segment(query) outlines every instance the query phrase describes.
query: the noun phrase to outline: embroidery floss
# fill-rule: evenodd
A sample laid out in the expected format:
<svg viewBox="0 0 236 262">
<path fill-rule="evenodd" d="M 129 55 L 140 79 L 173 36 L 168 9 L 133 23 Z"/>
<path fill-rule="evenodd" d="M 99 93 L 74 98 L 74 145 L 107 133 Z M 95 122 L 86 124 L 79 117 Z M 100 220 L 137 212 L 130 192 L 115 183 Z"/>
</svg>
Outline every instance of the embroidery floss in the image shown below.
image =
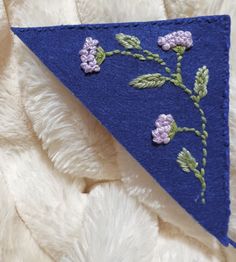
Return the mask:
<svg viewBox="0 0 236 262">
<path fill-rule="evenodd" d="M 191 32 L 187 31 L 184 31 L 186 32 L 180 30 L 180 31 L 173 32 L 166 35 L 158 38 L 158 44 L 163 50 L 167 51 L 176 47 L 177 46 L 181 46 L 187 48 L 188 48 L 192 47 L 193 43 L 192 36 Z"/>
<path fill-rule="evenodd" d="M 99 41 L 90 37 L 87 37 L 83 46 L 83 50 L 82 48 L 79 53 L 80 55 L 81 63 L 81 67 L 84 71 L 86 73 L 100 72 L 100 67 L 97 62 L 96 58 L 97 50 L 97 46 L 99 43 Z"/>
<path fill-rule="evenodd" d="M 168 114 L 169 115 L 161 114 L 155 122 L 156 129 L 154 130 L 152 130 L 153 142 L 157 143 L 158 144 L 168 144 L 170 141 L 174 136 L 176 132 L 176 125 L 172 115 Z"/>
</svg>

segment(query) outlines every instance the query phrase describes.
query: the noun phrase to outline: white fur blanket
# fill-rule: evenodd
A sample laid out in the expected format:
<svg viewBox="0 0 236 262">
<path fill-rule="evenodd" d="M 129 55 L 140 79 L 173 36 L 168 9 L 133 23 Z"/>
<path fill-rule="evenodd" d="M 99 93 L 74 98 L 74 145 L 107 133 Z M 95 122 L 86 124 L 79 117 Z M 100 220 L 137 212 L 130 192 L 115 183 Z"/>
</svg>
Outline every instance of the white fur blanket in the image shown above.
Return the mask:
<svg viewBox="0 0 236 262">
<path fill-rule="evenodd" d="M 236 261 L 236 250 L 230 247 L 223 247 L 176 204 L 103 128 L 39 61 L 10 31 L 10 26 L 31 26 L 88 23 L 135 21 L 141 21 L 214 14 L 230 14 L 232 19 L 230 97 L 231 175 L 231 204 L 232 214 L 230 219 L 229 234 L 236 241 L 236 51 L 236 1 L 227 0 L 91 0 L 0 0 L 0 262 L 41 262 L 58 261 L 99 262 L 151 262 Z"/>
</svg>

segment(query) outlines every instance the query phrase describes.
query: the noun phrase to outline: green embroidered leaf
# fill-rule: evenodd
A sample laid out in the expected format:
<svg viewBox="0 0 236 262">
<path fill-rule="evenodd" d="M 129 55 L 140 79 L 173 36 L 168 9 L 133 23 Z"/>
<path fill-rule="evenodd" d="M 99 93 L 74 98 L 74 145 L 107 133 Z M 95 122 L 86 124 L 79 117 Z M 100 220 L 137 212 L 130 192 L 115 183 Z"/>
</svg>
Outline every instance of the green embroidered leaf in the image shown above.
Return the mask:
<svg viewBox="0 0 236 262">
<path fill-rule="evenodd" d="M 195 77 L 195 81 L 194 90 L 197 95 L 197 99 L 199 102 L 199 100 L 207 95 L 207 86 L 209 78 L 209 71 L 207 67 L 206 66 L 202 66 L 204 67 L 199 68 L 197 72 Z"/>
<path fill-rule="evenodd" d="M 175 121 L 173 121 L 172 125 L 171 123 L 171 128 L 168 134 L 169 138 L 172 139 L 173 139 L 177 131 L 177 126 Z"/>
<path fill-rule="evenodd" d="M 98 46 L 100 47 L 97 47 L 96 52 L 97 50 L 96 56 L 96 60 L 98 64 L 98 65 L 102 64 L 105 59 L 106 55 L 105 52 L 102 47 Z"/>
<path fill-rule="evenodd" d="M 183 55 L 186 49 L 186 47 L 182 46 L 177 46 L 172 49 L 175 51 L 175 52 L 181 54 L 179 55 Z"/>
<path fill-rule="evenodd" d="M 140 42 L 140 41 L 137 37 L 123 34 L 124 33 L 118 33 L 120 34 L 116 34 L 116 38 L 119 43 L 127 49 L 141 49 Z"/>
<path fill-rule="evenodd" d="M 177 159 L 177 163 L 179 164 L 183 171 L 188 173 L 189 172 L 195 170 L 197 168 L 198 164 L 195 159 L 191 154 L 186 148 L 182 148 L 182 150 L 178 155 Z"/>
<path fill-rule="evenodd" d="M 136 78 L 129 83 L 131 86 L 142 89 L 145 88 L 151 88 L 160 87 L 165 83 L 166 79 L 165 77 L 158 73 L 154 73 L 156 74 L 150 74 L 142 75 Z"/>
</svg>

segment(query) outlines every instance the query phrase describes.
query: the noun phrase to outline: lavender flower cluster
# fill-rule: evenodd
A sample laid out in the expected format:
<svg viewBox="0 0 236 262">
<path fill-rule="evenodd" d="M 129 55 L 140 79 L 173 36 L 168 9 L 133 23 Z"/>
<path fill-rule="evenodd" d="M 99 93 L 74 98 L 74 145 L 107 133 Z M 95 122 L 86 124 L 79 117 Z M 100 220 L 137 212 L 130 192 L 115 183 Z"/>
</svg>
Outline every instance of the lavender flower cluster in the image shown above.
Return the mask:
<svg viewBox="0 0 236 262">
<path fill-rule="evenodd" d="M 157 143 L 158 144 L 165 144 L 169 143 L 171 139 L 169 136 L 169 134 L 171 130 L 172 125 L 174 122 L 172 115 L 168 114 L 169 115 L 161 114 L 155 122 L 156 129 L 152 130 L 153 142 Z"/>
<path fill-rule="evenodd" d="M 89 73 L 98 72 L 100 71 L 100 67 L 97 62 L 96 60 L 97 46 L 99 43 L 99 41 L 90 37 L 87 37 L 83 46 L 83 50 L 82 48 L 79 53 L 80 54 L 80 58 L 82 62 L 81 65 L 81 67 L 85 73 Z"/>
<path fill-rule="evenodd" d="M 193 44 L 192 35 L 190 31 L 180 31 L 182 30 L 174 32 L 173 32 L 166 35 L 158 38 L 158 44 L 163 50 L 167 51 L 177 46 L 183 46 L 187 48 L 190 48 Z"/>
</svg>

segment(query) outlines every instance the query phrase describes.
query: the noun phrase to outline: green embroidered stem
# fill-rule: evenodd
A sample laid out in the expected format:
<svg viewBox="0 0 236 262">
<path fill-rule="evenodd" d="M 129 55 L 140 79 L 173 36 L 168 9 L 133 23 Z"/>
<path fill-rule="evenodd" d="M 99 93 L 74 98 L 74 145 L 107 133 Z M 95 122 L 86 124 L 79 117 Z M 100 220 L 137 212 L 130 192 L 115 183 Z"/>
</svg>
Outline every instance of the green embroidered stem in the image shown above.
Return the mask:
<svg viewBox="0 0 236 262">
<path fill-rule="evenodd" d="M 181 79 L 178 79 L 178 75 L 177 77 L 176 74 L 173 74 L 171 75 L 175 77 L 173 78 L 168 78 L 168 80 L 176 86 L 182 89 L 187 95 L 191 95 L 192 93 L 193 92 L 182 83 L 182 76 Z"/>
<path fill-rule="evenodd" d="M 195 129 L 196 128 L 181 127 L 177 127 L 176 132 L 191 132 L 195 133 L 196 136 L 201 137 L 201 132 L 200 131 Z"/>
<path fill-rule="evenodd" d="M 203 169 L 206 165 L 207 149 L 207 140 L 208 134 L 206 130 L 206 126 L 207 122 L 206 117 L 204 112 L 201 108 L 199 104 L 199 103 L 195 102 L 194 105 L 198 110 L 199 111 L 201 116 L 201 120 L 202 124 L 201 123 L 202 131 L 202 136 L 201 134 L 203 148 L 202 151 L 203 156 L 202 161 L 202 163 Z"/>
<path fill-rule="evenodd" d="M 183 55 L 185 51 L 185 48 L 179 46 L 174 49 L 176 53 L 177 57 L 176 73 L 171 75 L 172 77 L 167 79 L 176 86 L 182 89 L 194 103 L 194 107 L 199 111 L 201 119 L 201 125 L 202 129 L 201 132 L 193 128 L 182 127 L 182 128 L 177 127 L 177 132 L 194 132 L 197 136 L 201 137 L 202 147 L 202 167 L 199 172 L 197 168 L 198 164 L 192 156 L 190 152 L 185 149 L 179 154 L 177 162 L 184 164 L 181 162 L 181 158 L 184 155 L 189 155 L 190 159 L 194 160 L 193 163 L 197 163 L 195 167 L 191 168 L 188 171 L 192 170 L 196 178 L 200 181 L 202 190 L 201 195 L 202 203 L 205 203 L 205 198 L 206 184 L 204 176 L 205 174 L 205 169 L 207 161 L 206 156 L 207 158 L 207 140 L 208 134 L 206 130 L 206 124 L 207 122 L 205 114 L 199 103 L 201 98 L 208 93 L 206 88 L 208 79 L 208 69 L 204 66 L 198 70 L 196 75 L 196 79 L 194 91 L 200 93 L 198 96 L 192 95 L 192 91 L 184 85 L 182 78 L 181 62 L 183 58 Z"/>
<path fill-rule="evenodd" d="M 133 53 L 129 51 L 113 50 L 114 51 L 110 51 L 105 53 L 107 57 L 118 54 L 128 56 L 130 56 L 136 59 L 143 61 L 148 60 L 141 54 L 137 53 Z"/>
<path fill-rule="evenodd" d="M 204 178 L 201 171 L 200 173 L 199 170 L 195 169 L 193 169 L 194 174 L 196 178 L 200 181 L 202 189 L 201 194 L 201 200 L 204 205 L 206 201 L 205 200 L 206 183 Z"/>
<path fill-rule="evenodd" d="M 133 53 L 130 51 L 112 50 L 114 51 L 105 52 L 105 53 L 107 57 L 118 54 L 129 56 L 130 56 L 136 59 L 143 61 L 152 60 L 165 67 L 165 71 L 168 73 L 172 73 L 171 72 L 170 68 L 166 66 L 166 64 L 162 58 L 157 54 L 155 54 L 147 50 L 143 50 L 141 47 L 140 51 L 144 51 L 142 52 L 146 55 L 145 56 L 141 54 L 137 53 Z"/>
<path fill-rule="evenodd" d="M 183 58 L 183 56 L 185 49 L 181 50 L 177 50 L 177 61 L 176 72 L 177 74 L 181 74 L 181 62 Z"/>
<path fill-rule="evenodd" d="M 146 57 L 148 60 L 152 60 L 157 62 L 158 63 L 163 66 L 165 66 L 165 71 L 170 74 L 171 72 L 170 68 L 167 66 L 166 65 L 165 61 L 161 58 L 159 54 L 155 54 L 148 50 L 143 50 L 143 53 L 147 55 Z"/>
<path fill-rule="evenodd" d="M 115 37 L 119 44 L 123 46 L 125 49 L 131 51 L 129 50 L 135 49 L 142 52 L 146 56 L 145 59 L 141 58 L 140 60 L 153 60 L 165 67 L 166 72 L 169 73 L 171 72 L 170 68 L 167 67 L 166 64 L 159 54 L 155 54 L 148 50 L 143 50 L 140 39 L 137 37 L 132 35 L 128 35 L 123 33 L 117 33 Z M 113 51 L 109 52 L 108 51 L 108 55 L 112 55 L 116 53 L 118 51 L 116 50 Z M 121 54 L 127 55 L 124 53 L 118 52 Z M 139 54 L 133 54 L 136 55 L 141 55 Z M 179 48 L 181 49 L 180 51 L 184 48 Z M 128 54 L 129 55 L 133 56 L 134 55 Z"/>
<path fill-rule="evenodd" d="M 202 203 L 205 203 L 205 199 L 206 183 L 204 177 L 205 173 L 205 169 L 207 161 L 206 156 L 207 158 L 207 140 L 208 134 L 206 130 L 206 124 L 207 122 L 205 114 L 199 103 L 200 102 L 195 102 L 194 98 L 192 95 L 191 97 L 192 91 L 186 87 L 183 83 L 179 83 L 175 80 L 177 79 L 170 79 L 170 81 L 176 85 L 176 86 L 181 88 L 188 96 L 194 103 L 194 107 L 199 111 L 201 118 L 201 124 L 202 130 L 197 135 L 201 137 L 202 147 L 202 167 L 200 171 L 195 168 L 193 171 L 196 178 L 200 181 L 202 189 L 201 195 Z M 182 130 L 185 131 L 193 131 L 191 128 L 187 130 Z M 194 133 L 196 134 L 195 130 Z"/>
</svg>

